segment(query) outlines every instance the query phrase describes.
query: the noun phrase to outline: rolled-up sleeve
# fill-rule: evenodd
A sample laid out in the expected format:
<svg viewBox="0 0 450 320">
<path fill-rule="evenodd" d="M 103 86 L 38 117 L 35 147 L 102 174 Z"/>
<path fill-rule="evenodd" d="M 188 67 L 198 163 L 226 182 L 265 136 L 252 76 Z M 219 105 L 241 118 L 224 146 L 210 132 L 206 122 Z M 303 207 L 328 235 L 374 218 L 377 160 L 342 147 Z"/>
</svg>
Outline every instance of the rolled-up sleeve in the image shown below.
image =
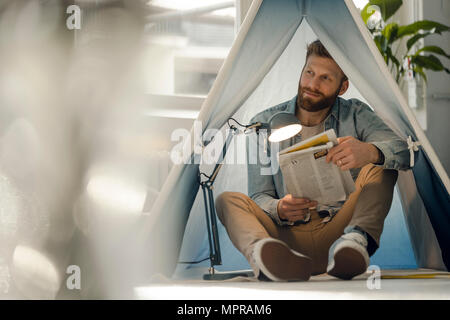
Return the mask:
<svg viewBox="0 0 450 320">
<path fill-rule="evenodd" d="M 392 131 L 382 119 L 378 117 L 372 109 L 365 104 L 361 103 L 355 117 L 355 125 L 358 136 L 361 141 L 370 143 L 377 147 L 384 155 L 384 162 L 376 165 L 388 169 L 405 170 L 410 168 L 410 164 L 409 160 L 410 155 L 407 142 Z"/>
</svg>

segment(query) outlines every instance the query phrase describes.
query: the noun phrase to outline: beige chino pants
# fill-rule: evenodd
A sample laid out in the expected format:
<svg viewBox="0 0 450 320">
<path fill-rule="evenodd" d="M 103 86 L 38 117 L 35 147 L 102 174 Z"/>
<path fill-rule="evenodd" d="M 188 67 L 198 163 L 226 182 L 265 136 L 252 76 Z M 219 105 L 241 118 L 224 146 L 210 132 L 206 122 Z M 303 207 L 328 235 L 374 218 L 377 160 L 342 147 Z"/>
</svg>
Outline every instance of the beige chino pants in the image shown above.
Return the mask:
<svg viewBox="0 0 450 320">
<path fill-rule="evenodd" d="M 333 242 L 339 238 L 347 226 L 358 226 L 370 235 L 369 244 L 369 254 L 373 254 L 379 245 L 379 240 L 383 229 L 384 221 L 389 211 L 392 201 L 394 187 L 399 173 L 395 170 L 389 170 L 369 164 L 362 168 L 355 183 L 356 190 L 352 193 L 337 214 L 329 222 L 322 222 L 322 219 L 315 210 L 311 210 L 311 219 L 308 223 L 291 226 L 279 226 L 252 200 L 246 194 L 235 192 L 225 192 L 219 195 L 216 200 L 216 208 L 219 219 L 224 225 L 233 244 L 248 260 L 257 277 L 260 271 L 252 259 L 252 252 L 254 244 L 260 239 L 271 237 L 282 240 L 294 250 L 310 257 L 313 261 L 313 275 L 325 273 L 328 262 L 328 251 Z"/>
</svg>

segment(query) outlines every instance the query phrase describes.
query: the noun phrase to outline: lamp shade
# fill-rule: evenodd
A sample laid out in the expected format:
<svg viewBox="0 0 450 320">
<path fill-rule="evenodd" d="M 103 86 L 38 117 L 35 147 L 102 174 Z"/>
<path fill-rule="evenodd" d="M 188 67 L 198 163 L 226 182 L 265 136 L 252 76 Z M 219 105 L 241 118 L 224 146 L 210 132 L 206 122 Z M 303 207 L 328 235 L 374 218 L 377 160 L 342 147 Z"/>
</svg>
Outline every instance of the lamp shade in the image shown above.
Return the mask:
<svg viewBox="0 0 450 320">
<path fill-rule="evenodd" d="M 294 136 L 302 130 L 302 126 L 298 118 L 294 114 L 285 112 L 281 112 L 276 114 L 270 119 L 269 124 L 271 131 L 269 138 L 269 142 L 279 142 L 290 138 Z"/>
</svg>

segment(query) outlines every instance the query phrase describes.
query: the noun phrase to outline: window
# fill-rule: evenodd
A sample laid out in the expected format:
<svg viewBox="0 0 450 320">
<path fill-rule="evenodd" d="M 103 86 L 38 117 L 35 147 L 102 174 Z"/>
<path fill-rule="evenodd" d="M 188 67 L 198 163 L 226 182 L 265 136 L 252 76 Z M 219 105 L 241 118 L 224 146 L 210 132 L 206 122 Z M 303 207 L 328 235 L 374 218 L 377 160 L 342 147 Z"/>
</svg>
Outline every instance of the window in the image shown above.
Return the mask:
<svg viewBox="0 0 450 320">
<path fill-rule="evenodd" d="M 147 89 L 151 94 L 180 95 L 207 95 L 216 77 L 218 72 L 230 49 L 235 35 L 235 19 L 236 13 L 234 1 L 214 0 L 155 0 L 147 2 L 153 13 L 147 17 L 146 34 L 150 52 L 149 57 L 156 65 L 156 80 L 154 72 L 150 75 Z"/>
</svg>

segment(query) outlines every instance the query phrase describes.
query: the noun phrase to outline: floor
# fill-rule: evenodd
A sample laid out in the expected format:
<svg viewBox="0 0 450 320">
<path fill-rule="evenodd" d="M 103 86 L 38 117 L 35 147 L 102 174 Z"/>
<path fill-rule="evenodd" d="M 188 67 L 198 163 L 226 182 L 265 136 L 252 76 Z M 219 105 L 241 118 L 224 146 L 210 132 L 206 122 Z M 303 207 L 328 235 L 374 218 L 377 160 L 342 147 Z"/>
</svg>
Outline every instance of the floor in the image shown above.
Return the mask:
<svg viewBox="0 0 450 320">
<path fill-rule="evenodd" d="M 219 300 L 242 300 L 246 299 L 259 300 L 310 300 L 330 299 L 345 300 L 372 299 L 386 299 L 390 300 L 409 299 L 450 299 L 450 273 L 427 269 L 417 269 L 415 270 L 390 270 L 372 271 L 357 277 L 350 281 L 340 280 L 327 275 L 313 276 L 306 282 L 261 282 L 254 279 L 241 277 L 224 281 L 200 280 L 202 277 L 187 279 L 170 279 L 160 276 L 153 279 L 151 284 L 135 288 L 135 299 L 204 300 L 208 299 Z"/>
</svg>

